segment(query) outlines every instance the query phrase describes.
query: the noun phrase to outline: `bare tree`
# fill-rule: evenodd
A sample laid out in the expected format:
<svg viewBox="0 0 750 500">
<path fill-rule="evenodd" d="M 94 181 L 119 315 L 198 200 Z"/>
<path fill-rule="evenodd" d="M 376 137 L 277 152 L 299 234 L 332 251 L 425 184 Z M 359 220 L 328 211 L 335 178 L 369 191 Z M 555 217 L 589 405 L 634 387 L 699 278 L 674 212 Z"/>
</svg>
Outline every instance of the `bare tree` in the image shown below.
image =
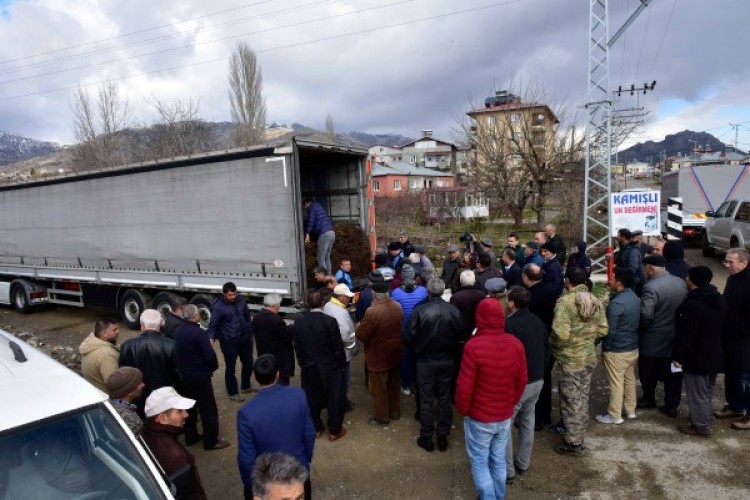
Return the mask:
<svg viewBox="0 0 750 500">
<path fill-rule="evenodd" d="M 472 120 L 462 120 L 459 131 L 459 142 L 468 141 L 472 148 L 474 155 L 468 163 L 466 182 L 468 186 L 487 197 L 490 202 L 511 216 L 516 224 L 523 223 L 523 215 L 533 195 L 533 183 L 529 180 L 524 168 L 515 158 L 509 145 L 509 138 L 503 122 L 498 120 L 490 120 L 483 124 L 477 124 Z"/>
<path fill-rule="evenodd" d="M 325 129 L 326 139 L 330 142 L 334 142 L 336 137 L 334 122 L 332 115 L 328 113 L 325 119 Z"/>
<path fill-rule="evenodd" d="M 155 159 L 189 155 L 214 149 L 216 145 L 216 138 L 212 129 L 204 120 L 199 117 L 199 100 L 190 99 L 184 102 L 176 98 L 170 101 L 163 101 L 153 96 L 148 102 L 158 113 L 155 122 L 148 128 L 150 137 L 149 145 L 145 153 L 146 159 Z"/>
<path fill-rule="evenodd" d="M 126 127 L 130 118 L 130 110 L 128 101 L 120 96 L 117 86 L 111 82 L 105 82 L 98 89 L 98 99 L 96 103 L 84 86 L 75 89 L 71 108 L 74 117 L 73 124 L 76 137 L 79 141 L 74 158 L 79 167 L 88 168 L 111 166 L 126 162 L 129 158 L 128 151 L 121 133 Z"/>
<path fill-rule="evenodd" d="M 229 70 L 229 94 L 232 118 L 235 125 L 234 141 L 236 146 L 245 146 L 263 143 L 266 117 L 266 107 L 262 92 L 263 81 L 261 69 L 257 62 L 256 53 L 244 42 L 240 42 L 236 47 L 230 59 Z"/>
<path fill-rule="evenodd" d="M 521 221 L 523 211 L 528 208 L 535 212 L 539 224 L 545 223 L 550 202 L 553 183 L 561 178 L 562 167 L 583 158 L 583 136 L 574 133 L 579 117 L 572 103 L 551 98 L 542 90 L 530 85 L 517 95 L 512 91 L 498 95 L 499 100 L 495 104 L 469 113 L 471 119 L 462 121 L 461 134 L 471 140 L 476 158 L 469 167 L 469 179 L 489 197 L 503 200 L 509 212 L 517 223 Z"/>
</svg>

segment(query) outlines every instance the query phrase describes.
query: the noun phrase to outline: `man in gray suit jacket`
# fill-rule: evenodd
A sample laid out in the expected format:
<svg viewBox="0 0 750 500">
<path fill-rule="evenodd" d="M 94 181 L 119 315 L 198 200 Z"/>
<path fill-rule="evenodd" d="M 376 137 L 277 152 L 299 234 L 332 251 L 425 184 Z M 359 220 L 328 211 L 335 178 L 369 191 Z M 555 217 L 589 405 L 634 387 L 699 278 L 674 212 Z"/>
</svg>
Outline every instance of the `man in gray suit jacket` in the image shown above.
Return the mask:
<svg viewBox="0 0 750 500">
<path fill-rule="evenodd" d="M 656 407 L 655 390 L 658 381 L 663 381 L 665 393 L 664 405 L 659 407 L 660 411 L 673 418 L 677 418 L 677 409 L 679 405 L 682 386 L 682 374 L 671 372 L 671 356 L 672 346 L 675 335 L 675 312 L 687 296 L 686 282 L 670 274 L 665 269 L 666 261 L 662 255 L 649 255 L 644 260 L 644 270 L 647 280 L 642 289 L 639 334 L 639 372 L 643 393 L 637 407 L 643 409 Z"/>
</svg>

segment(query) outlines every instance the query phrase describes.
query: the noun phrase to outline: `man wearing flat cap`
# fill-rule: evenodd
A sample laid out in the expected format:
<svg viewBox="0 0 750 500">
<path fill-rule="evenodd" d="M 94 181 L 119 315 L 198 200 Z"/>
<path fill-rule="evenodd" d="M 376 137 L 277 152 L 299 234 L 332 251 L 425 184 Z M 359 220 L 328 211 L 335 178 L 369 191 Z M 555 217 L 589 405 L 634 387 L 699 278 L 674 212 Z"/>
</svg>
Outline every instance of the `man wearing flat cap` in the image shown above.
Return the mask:
<svg viewBox="0 0 750 500">
<path fill-rule="evenodd" d="M 143 422 L 137 412 L 137 407 L 133 402 L 141 396 L 144 388 L 143 375 L 139 369 L 132 367 L 120 367 L 113 371 L 106 381 L 107 391 L 112 405 L 134 435 L 139 435 L 143 426 Z"/>
<path fill-rule="evenodd" d="M 639 373 L 643 394 L 637 405 L 639 409 L 656 408 L 655 390 L 658 381 L 663 381 L 665 394 L 664 405 L 659 407 L 660 411 L 673 418 L 677 418 L 677 409 L 679 405 L 682 382 L 681 373 L 672 373 L 671 369 L 673 340 L 675 336 L 675 312 L 687 296 L 687 287 L 684 281 L 668 273 L 665 268 L 666 262 L 662 255 L 649 255 L 644 260 L 644 272 L 647 280 L 643 287 L 641 295 L 641 308 L 639 330 Z"/>
<path fill-rule="evenodd" d="M 401 384 L 400 367 L 402 352 L 401 334 L 404 314 L 400 305 L 389 297 L 389 285 L 385 280 L 372 283 L 374 296 L 372 305 L 367 309 L 362 320 L 357 326 L 355 332 L 357 338 L 364 344 L 366 365 L 369 377 L 369 388 L 374 401 L 375 412 L 368 422 L 372 425 L 387 425 L 391 418 L 401 418 L 400 388 Z"/>
<path fill-rule="evenodd" d="M 187 411 L 195 406 L 195 400 L 182 397 L 173 387 L 166 386 L 154 390 L 148 397 L 145 404 L 146 421 L 142 433 L 143 438 L 159 464 L 177 489 L 177 498 L 203 500 L 207 498 L 203 488 L 194 458 L 177 439 L 184 431 L 184 425 L 188 415 Z M 187 467 L 188 472 L 184 472 Z"/>
<path fill-rule="evenodd" d="M 478 251 L 478 256 L 484 253 L 488 255 L 490 259 L 490 269 L 496 270 L 497 264 L 497 256 L 492 247 L 492 242 L 487 237 L 479 241 L 481 251 L 482 252 Z"/>
<path fill-rule="evenodd" d="M 440 277 L 449 288 L 454 295 L 459 288 L 458 275 L 458 271 L 461 261 L 460 253 L 458 246 L 451 244 L 446 248 L 447 256 L 444 261 Z"/>
</svg>

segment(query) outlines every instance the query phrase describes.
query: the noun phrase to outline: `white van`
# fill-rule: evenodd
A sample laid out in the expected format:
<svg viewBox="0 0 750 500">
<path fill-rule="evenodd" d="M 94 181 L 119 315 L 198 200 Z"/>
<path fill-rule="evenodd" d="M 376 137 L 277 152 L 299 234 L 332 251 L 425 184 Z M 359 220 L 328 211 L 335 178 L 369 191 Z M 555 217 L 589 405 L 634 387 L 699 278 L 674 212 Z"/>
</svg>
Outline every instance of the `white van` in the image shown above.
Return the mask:
<svg viewBox="0 0 750 500">
<path fill-rule="evenodd" d="M 134 500 L 173 499 L 170 488 L 143 445 L 135 438 L 109 402 L 108 397 L 77 374 L 38 350 L 0 329 L 0 476 L 0 500 L 49 499 L 64 500 L 130 499 Z"/>
</svg>

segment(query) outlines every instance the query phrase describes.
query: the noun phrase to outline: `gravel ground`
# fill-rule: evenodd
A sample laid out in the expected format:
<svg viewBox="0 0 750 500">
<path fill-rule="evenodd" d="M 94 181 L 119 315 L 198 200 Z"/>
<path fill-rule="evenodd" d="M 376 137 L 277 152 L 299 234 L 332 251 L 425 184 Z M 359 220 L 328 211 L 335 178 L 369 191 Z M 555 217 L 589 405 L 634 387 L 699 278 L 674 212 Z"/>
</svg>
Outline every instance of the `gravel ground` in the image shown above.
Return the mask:
<svg viewBox="0 0 750 500">
<path fill-rule="evenodd" d="M 593 416 L 606 410 L 608 393 L 600 365 L 595 372 L 591 401 L 591 418 L 586 442 L 588 453 L 582 458 L 562 457 L 552 450 L 561 438 L 546 430 L 537 433 L 530 473 L 508 488 L 508 497 L 521 499 L 574 498 L 645 498 L 744 499 L 750 497 L 750 453 L 748 447 L 750 432 L 733 431 L 728 421 L 716 421 L 714 436 L 708 439 L 685 436 L 677 431 L 676 425 L 685 422 L 688 412 L 684 397 L 678 420 L 673 420 L 656 411 L 641 411 L 637 419 L 618 426 L 601 425 L 593 420 Z M 427 453 L 415 445 L 420 425 L 412 418 L 415 410 L 413 397 L 402 396 L 402 419 L 386 427 L 372 427 L 366 423 L 371 410 L 370 398 L 364 386 L 362 359 L 360 355 L 353 363 L 350 396 L 357 406 L 346 416 L 347 436 L 333 444 L 324 438 L 317 441 L 312 470 L 313 494 L 315 498 L 408 499 L 475 499 L 468 460 L 464 447 L 463 425 L 459 415 L 455 415 L 448 451 Z M 223 376 L 213 377 L 221 421 L 221 434 L 234 444 L 225 450 L 207 452 L 192 446 L 209 499 L 242 499 L 242 487 L 236 465 L 235 415 L 240 403 L 229 401 L 223 388 Z M 0 307 L 0 327 L 18 333 L 25 331 L 34 333 L 38 341 L 49 345 L 76 347 L 90 331 L 97 316 L 108 311 L 58 308 L 22 316 L 5 307 Z M 722 290 L 726 276 L 718 259 L 703 259 L 698 250 L 689 249 L 686 257 L 693 263 L 707 263 L 717 274 L 716 285 Z M 714 402 L 717 408 L 723 404 L 723 379 L 720 375 Z M 137 333 L 122 329 L 120 342 Z"/>
</svg>

